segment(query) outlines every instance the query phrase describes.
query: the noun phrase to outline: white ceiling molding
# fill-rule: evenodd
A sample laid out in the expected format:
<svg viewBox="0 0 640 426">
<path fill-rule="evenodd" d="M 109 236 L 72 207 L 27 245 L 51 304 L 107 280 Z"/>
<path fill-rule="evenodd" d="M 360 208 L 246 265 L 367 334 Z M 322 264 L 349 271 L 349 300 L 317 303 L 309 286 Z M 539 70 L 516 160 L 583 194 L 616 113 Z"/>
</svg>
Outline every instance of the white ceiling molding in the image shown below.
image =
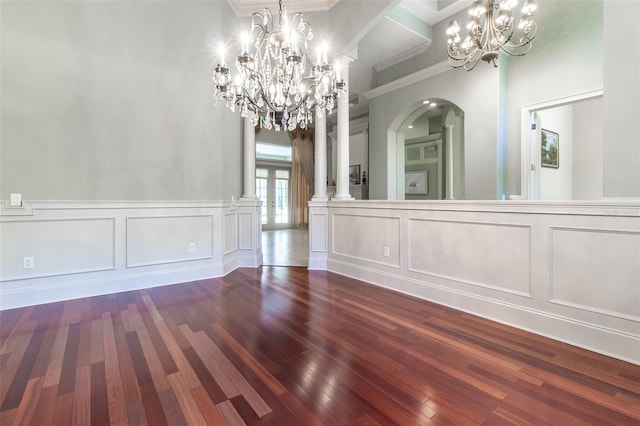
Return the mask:
<svg viewBox="0 0 640 426">
<path fill-rule="evenodd" d="M 431 41 L 427 41 L 427 42 L 405 51 L 399 54 L 379 63 L 374 65 L 374 69 L 378 72 L 418 55 L 423 54 L 426 52 L 431 44 Z"/>
<path fill-rule="evenodd" d="M 448 71 L 453 70 L 447 60 L 446 60 L 398 79 L 391 82 L 375 88 L 363 93 L 363 96 L 368 99 L 374 98 L 423 80 Z"/>
<path fill-rule="evenodd" d="M 277 13 L 278 9 L 278 1 L 270 0 L 271 1 L 259 0 L 227 0 L 237 17 L 245 17 L 250 16 L 256 12 L 261 12 L 265 7 L 270 9 L 273 13 Z M 322 11 L 326 11 L 332 8 L 339 0 L 283 0 L 283 7 L 286 6 L 288 13 Z"/>
<path fill-rule="evenodd" d="M 409 12 L 430 25 L 434 25 L 448 18 L 452 15 L 470 6 L 473 0 L 456 0 L 438 3 L 421 0 L 403 0 L 399 5 L 399 7 Z M 440 9 L 437 7 L 441 5 L 445 6 Z"/>
</svg>

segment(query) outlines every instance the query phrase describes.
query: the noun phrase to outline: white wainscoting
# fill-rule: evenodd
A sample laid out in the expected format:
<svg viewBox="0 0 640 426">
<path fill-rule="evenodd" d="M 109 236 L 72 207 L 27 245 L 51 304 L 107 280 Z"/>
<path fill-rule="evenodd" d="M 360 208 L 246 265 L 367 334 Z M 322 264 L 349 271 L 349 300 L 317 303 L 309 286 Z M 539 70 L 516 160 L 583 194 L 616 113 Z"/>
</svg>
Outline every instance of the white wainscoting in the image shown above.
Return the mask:
<svg viewBox="0 0 640 426">
<path fill-rule="evenodd" d="M 640 299 L 640 230 L 616 230 L 596 228 L 584 228 L 552 227 L 550 245 L 550 285 L 552 302 L 566 305 L 621 318 L 637 321 Z"/>
<path fill-rule="evenodd" d="M 530 282 L 531 259 L 530 246 L 530 226 L 499 223 L 486 223 L 409 218 L 408 223 L 408 271 L 494 289 L 530 297 L 531 293 Z"/>
<path fill-rule="evenodd" d="M 332 224 L 331 229 L 332 253 L 358 261 L 370 262 L 397 268 L 400 268 L 400 218 L 396 216 L 374 216 L 363 214 L 343 214 L 333 213 L 331 217 Z"/>
<path fill-rule="evenodd" d="M 38 218 L 30 221 L 22 217 L 18 220 L 0 224 L 2 241 L 13 241 L 11 245 L 2 245 L 1 270 L 3 280 L 18 280 L 102 271 L 116 268 L 115 255 L 115 218 L 84 218 L 50 219 Z M 33 258 L 33 268 L 24 270 L 23 263 L 25 257 Z"/>
<path fill-rule="evenodd" d="M 317 202 L 313 200 L 309 202 L 309 252 L 308 269 L 315 270 L 327 270 L 328 241 L 328 214 L 325 202 Z"/>
<path fill-rule="evenodd" d="M 174 216 L 144 217 L 127 217 L 126 242 L 127 268 L 187 261 L 191 260 L 212 258 L 214 241 L 213 228 L 214 215 L 204 215 L 202 216 Z"/>
<path fill-rule="evenodd" d="M 309 214 L 326 209 L 329 225 L 327 263 L 328 270 L 386 287 L 635 363 L 640 365 L 640 206 L 637 202 L 591 203 L 549 203 L 518 201 L 469 202 L 465 201 L 366 201 L 353 200 L 314 203 Z M 389 257 L 383 255 L 384 247 L 390 247 Z M 315 228 L 310 226 L 312 242 Z"/>
<path fill-rule="evenodd" d="M 258 266 L 263 262 L 259 240 L 260 226 L 258 201 L 235 202 L 29 202 L 18 208 L 0 204 L 0 309 L 5 309 L 196 280 L 222 276 L 239 266 Z M 25 269 L 24 258 L 33 258 L 33 268 Z M 242 251 L 238 247 L 238 241 L 242 241 Z"/>
</svg>

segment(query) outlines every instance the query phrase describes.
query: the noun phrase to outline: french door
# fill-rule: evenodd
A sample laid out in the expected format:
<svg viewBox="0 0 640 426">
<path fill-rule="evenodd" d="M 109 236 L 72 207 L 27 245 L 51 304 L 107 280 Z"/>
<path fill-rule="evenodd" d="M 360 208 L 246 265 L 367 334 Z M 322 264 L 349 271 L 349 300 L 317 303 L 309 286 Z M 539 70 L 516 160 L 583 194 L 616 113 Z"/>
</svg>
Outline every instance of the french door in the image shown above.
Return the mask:
<svg viewBox="0 0 640 426">
<path fill-rule="evenodd" d="M 256 193 L 258 197 L 262 202 L 262 225 L 263 229 L 285 228 L 289 227 L 290 217 L 290 187 L 289 183 L 290 175 L 290 169 L 271 166 L 269 167 L 256 167 Z"/>
</svg>

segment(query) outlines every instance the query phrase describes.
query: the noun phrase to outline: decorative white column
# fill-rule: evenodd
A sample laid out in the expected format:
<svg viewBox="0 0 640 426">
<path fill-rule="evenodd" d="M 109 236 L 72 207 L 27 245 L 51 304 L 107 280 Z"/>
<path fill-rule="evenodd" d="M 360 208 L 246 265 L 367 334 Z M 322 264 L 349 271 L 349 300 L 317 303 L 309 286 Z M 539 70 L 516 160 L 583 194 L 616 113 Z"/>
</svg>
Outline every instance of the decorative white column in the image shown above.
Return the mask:
<svg viewBox="0 0 640 426">
<path fill-rule="evenodd" d="M 349 66 L 350 58 L 343 56 L 340 60 L 340 66 L 341 76 L 345 82 L 345 91 L 338 96 L 337 139 L 337 165 L 336 194 L 334 199 L 341 200 L 348 200 L 353 199 L 349 193 L 349 82 Z"/>
<path fill-rule="evenodd" d="M 244 153 L 243 194 L 236 204 L 232 199 L 232 205 L 225 217 L 230 216 L 236 219 L 223 232 L 232 232 L 233 226 L 237 227 L 238 234 L 237 239 L 236 261 L 238 266 L 245 267 L 259 267 L 263 261 L 261 238 L 262 234 L 261 221 L 261 208 L 262 202 L 256 197 L 256 179 L 255 175 L 256 163 L 255 127 L 251 122 L 250 118 L 243 118 L 244 128 L 243 136 L 244 146 Z"/>
<path fill-rule="evenodd" d="M 247 117 L 243 119 L 244 123 L 244 174 L 243 189 L 244 193 L 240 199 L 253 200 L 257 199 L 256 192 L 256 176 L 255 178 L 256 160 L 255 127 L 251 122 L 250 118 Z"/>
<path fill-rule="evenodd" d="M 328 141 L 327 139 L 328 151 L 327 156 L 328 160 L 329 186 L 334 182 L 337 176 L 336 169 L 336 165 L 337 161 L 336 157 L 337 145 L 337 137 L 336 126 L 334 125 L 332 132 L 328 133 Z"/>
<path fill-rule="evenodd" d="M 454 183 L 453 181 L 454 177 L 453 163 L 454 165 L 453 156 L 453 125 L 446 125 L 445 143 L 446 145 L 446 200 L 453 200 Z"/>
<path fill-rule="evenodd" d="M 312 200 L 323 201 L 328 200 L 326 179 L 327 173 L 327 163 L 326 122 L 326 110 L 316 105 L 315 116 L 315 148 L 314 193 Z"/>
</svg>

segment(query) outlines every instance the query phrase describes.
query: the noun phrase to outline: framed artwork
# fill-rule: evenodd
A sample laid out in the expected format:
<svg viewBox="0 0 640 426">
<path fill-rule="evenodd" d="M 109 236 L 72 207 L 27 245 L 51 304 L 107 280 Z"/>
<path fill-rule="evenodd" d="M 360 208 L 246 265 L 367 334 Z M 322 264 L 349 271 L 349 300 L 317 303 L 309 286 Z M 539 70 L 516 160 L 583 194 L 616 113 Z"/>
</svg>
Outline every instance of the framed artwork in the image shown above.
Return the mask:
<svg viewBox="0 0 640 426">
<path fill-rule="evenodd" d="M 559 168 L 559 137 L 558 133 L 545 129 L 541 129 L 541 166 L 544 167 Z"/>
<path fill-rule="evenodd" d="M 349 168 L 349 178 L 350 184 L 354 185 L 360 183 L 360 166 L 359 164 L 357 165 L 350 165 Z"/>
<path fill-rule="evenodd" d="M 405 181 L 404 186 L 405 190 L 405 194 L 409 195 L 413 194 L 420 195 L 424 195 L 428 194 L 428 182 L 427 171 L 412 171 L 410 172 L 405 172 Z"/>
</svg>

